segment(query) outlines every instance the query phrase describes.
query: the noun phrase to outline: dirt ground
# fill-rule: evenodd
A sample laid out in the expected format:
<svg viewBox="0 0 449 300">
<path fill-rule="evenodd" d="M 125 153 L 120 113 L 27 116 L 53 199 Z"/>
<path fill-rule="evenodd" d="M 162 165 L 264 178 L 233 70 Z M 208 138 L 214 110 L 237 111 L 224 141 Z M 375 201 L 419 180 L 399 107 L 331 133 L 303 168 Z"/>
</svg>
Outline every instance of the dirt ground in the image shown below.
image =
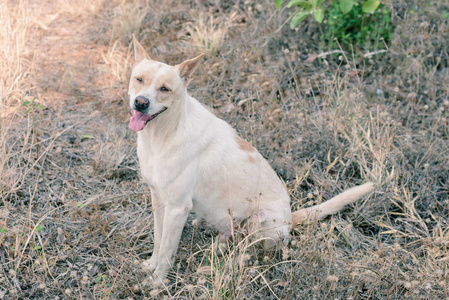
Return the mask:
<svg viewBox="0 0 449 300">
<path fill-rule="evenodd" d="M 322 44 L 320 32 L 326 28 L 309 19 L 293 31 L 288 26 L 291 9 L 276 10 L 274 0 L 215 1 L 87 0 L 26 0 L 22 1 L 0 0 L 0 77 L 0 299 L 436 299 L 449 299 L 449 3 L 442 1 L 383 1 L 392 10 L 393 30 L 391 43 L 380 49 L 360 48 L 339 53 Z M 292 209 L 319 203 L 354 185 L 369 181 L 378 182 L 377 191 L 342 212 L 317 223 L 295 228 L 289 245 L 280 251 L 267 252 L 244 237 L 236 237 L 229 252 L 223 256 L 217 255 L 215 239 L 217 232 L 193 216 L 188 220 L 173 269 L 163 287 L 145 286 L 146 275 L 138 264 L 151 256 L 153 243 L 151 201 L 148 189 L 140 178 L 136 153 L 135 133 L 128 128 L 127 83 L 133 60 L 130 43 L 134 32 L 153 58 L 173 64 L 206 52 L 205 60 L 193 77 L 188 91 L 230 124 L 264 155 L 288 187 L 292 200 Z"/>
</svg>

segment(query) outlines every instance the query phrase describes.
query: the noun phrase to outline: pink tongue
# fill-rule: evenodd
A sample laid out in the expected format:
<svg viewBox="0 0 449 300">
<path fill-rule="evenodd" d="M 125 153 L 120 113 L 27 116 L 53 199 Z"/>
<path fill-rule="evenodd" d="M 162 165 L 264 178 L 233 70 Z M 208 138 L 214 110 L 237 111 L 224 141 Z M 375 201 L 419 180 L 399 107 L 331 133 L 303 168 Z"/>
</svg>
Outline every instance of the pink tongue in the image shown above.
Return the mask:
<svg viewBox="0 0 449 300">
<path fill-rule="evenodd" d="M 131 117 L 129 125 L 131 129 L 135 131 L 139 131 L 143 129 L 147 121 L 151 120 L 151 116 L 134 110 L 132 110 L 132 117 Z"/>
</svg>

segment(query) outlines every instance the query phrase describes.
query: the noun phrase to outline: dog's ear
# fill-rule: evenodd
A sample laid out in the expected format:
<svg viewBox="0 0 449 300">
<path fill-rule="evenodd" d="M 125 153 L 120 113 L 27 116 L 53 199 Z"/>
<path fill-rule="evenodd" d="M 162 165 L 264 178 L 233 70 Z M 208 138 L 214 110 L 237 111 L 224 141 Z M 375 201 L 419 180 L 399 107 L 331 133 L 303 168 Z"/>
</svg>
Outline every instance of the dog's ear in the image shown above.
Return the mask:
<svg viewBox="0 0 449 300">
<path fill-rule="evenodd" d="M 188 60 L 187 60 L 176 66 L 178 69 L 180 73 L 181 78 L 183 79 L 185 83 L 188 83 L 190 77 L 199 65 L 199 64 L 204 56 L 204 54 L 202 54 L 192 59 Z"/>
<path fill-rule="evenodd" d="M 136 64 L 145 58 L 150 59 L 150 58 L 147 53 L 143 47 L 139 42 L 133 33 L 133 40 L 134 48 L 135 60 Z"/>
</svg>

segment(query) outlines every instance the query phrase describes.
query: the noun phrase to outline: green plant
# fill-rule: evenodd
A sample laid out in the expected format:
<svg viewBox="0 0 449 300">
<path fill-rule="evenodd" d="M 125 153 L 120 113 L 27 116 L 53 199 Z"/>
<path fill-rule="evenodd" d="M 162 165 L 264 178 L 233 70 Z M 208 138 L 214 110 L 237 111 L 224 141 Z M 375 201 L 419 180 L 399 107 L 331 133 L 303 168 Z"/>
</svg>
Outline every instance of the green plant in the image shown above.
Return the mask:
<svg viewBox="0 0 449 300">
<path fill-rule="evenodd" d="M 104 274 L 100 273 L 97 276 L 97 278 L 95 280 L 96 285 L 104 287 L 111 287 L 111 284 L 109 282 L 108 276 Z"/>
<path fill-rule="evenodd" d="M 297 7 L 297 11 L 293 17 L 291 21 L 290 26 L 293 30 L 295 28 L 304 20 L 310 15 L 313 14 L 314 18 L 317 22 L 322 23 L 323 21 L 326 9 L 324 4 L 326 0 L 291 0 L 287 5 L 288 8 L 295 6 Z M 345 14 L 349 13 L 357 3 L 356 0 L 338 0 L 329 2 L 338 3 L 338 4 L 342 13 Z M 367 0 L 363 2 L 362 9 L 364 13 L 373 13 L 377 9 L 381 2 L 378 0 Z M 281 7 L 283 0 L 276 0 L 276 6 L 278 9 Z"/>
<path fill-rule="evenodd" d="M 112 289 L 113 286 L 111 282 L 111 278 L 109 278 L 106 274 L 100 273 L 96 276 L 95 283 L 95 288 L 94 286 L 95 293 L 94 291 L 95 296 L 100 297 L 104 296 L 108 297 L 113 296 Z"/>
<path fill-rule="evenodd" d="M 333 47 L 335 37 L 344 47 L 353 44 L 362 46 L 367 43 L 374 44 L 381 39 L 388 42 L 391 38 L 391 32 L 392 28 L 390 15 L 390 11 L 377 0 L 363 0 L 359 1 L 355 0 L 291 0 L 287 5 L 288 8 L 296 6 L 297 10 L 290 23 L 291 29 L 295 28 L 310 15 L 314 16 L 315 21 L 326 24 L 322 34 L 325 41 L 330 42 Z M 277 9 L 281 7 L 283 0 L 276 0 Z"/>
<path fill-rule="evenodd" d="M 21 105 L 25 107 L 27 107 L 26 113 L 28 114 L 32 109 L 39 110 L 45 110 L 46 108 L 40 104 L 35 102 L 35 101 L 37 98 L 38 97 L 34 97 L 31 101 L 28 100 L 23 102 Z"/>
<path fill-rule="evenodd" d="M 340 43 L 343 48 L 347 48 L 351 45 L 356 45 L 360 47 L 369 46 L 376 48 L 381 47 L 384 43 L 388 44 L 391 39 L 392 29 L 391 14 L 388 8 L 381 4 L 373 13 L 365 14 L 364 6 L 356 2 L 348 13 L 342 15 L 341 4 L 337 3 L 339 1 L 333 1 L 328 8 L 328 13 L 329 17 L 325 28 L 322 33 L 322 38 L 332 49 L 336 43 L 335 38 Z"/>
</svg>

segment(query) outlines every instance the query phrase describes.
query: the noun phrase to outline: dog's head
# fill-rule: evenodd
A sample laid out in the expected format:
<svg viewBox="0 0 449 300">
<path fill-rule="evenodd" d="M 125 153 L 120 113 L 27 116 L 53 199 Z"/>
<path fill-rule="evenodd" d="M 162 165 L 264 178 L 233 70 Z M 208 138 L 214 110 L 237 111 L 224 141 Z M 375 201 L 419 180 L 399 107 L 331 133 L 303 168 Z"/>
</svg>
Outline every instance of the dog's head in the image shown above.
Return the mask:
<svg viewBox="0 0 449 300">
<path fill-rule="evenodd" d="M 182 102 L 185 97 L 186 89 L 190 76 L 198 66 L 203 54 L 197 57 L 186 61 L 176 66 L 171 66 L 151 59 L 133 34 L 135 59 L 136 63 L 134 66 L 130 80 L 129 87 L 130 106 L 132 111 L 132 116 L 130 122 L 130 128 L 135 131 L 139 131 L 143 129 L 146 124 L 157 117 L 173 109 Z"/>
</svg>

